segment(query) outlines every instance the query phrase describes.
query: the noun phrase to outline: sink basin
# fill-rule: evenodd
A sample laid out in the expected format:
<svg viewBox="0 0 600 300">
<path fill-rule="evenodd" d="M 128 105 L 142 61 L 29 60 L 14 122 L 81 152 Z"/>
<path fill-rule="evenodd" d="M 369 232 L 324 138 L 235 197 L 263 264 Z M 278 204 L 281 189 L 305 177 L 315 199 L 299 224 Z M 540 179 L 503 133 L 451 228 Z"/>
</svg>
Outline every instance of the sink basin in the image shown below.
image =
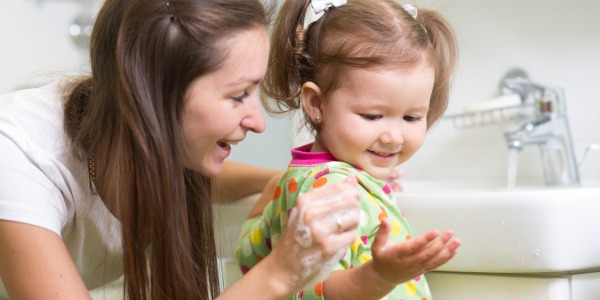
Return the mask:
<svg viewBox="0 0 600 300">
<path fill-rule="evenodd" d="M 398 205 L 408 219 L 415 234 L 421 234 L 431 229 L 454 229 L 455 236 L 463 240 L 456 257 L 437 271 L 474 273 L 523 274 L 574 274 L 600 270 L 600 239 L 597 232 L 600 228 L 600 182 L 571 188 L 504 188 L 499 184 L 476 182 L 471 183 L 435 182 L 402 182 L 405 191 L 397 194 Z M 254 195 L 226 205 L 215 205 L 215 214 L 219 254 L 230 274 L 232 282 L 240 276 L 233 258 L 237 239 L 243 221 L 259 196 Z"/>
<path fill-rule="evenodd" d="M 559 188 L 546 187 L 505 189 L 498 185 L 473 183 L 469 184 L 425 182 L 404 182 L 403 186 L 405 191 L 397 194 L 398 205 L 408 219 L 415 234 L 421 234 L 431 229 L 454 229 L 456 237 L 460 238 L 463 242 L 455 258 L 437 270 L 453 272 L 496 273 L 576 273 L 600 269 L 600 239 L 597 232 L 600 228 L 600 184 L 594 183 L 586 184 L 581 187 Z"/>
</svg>

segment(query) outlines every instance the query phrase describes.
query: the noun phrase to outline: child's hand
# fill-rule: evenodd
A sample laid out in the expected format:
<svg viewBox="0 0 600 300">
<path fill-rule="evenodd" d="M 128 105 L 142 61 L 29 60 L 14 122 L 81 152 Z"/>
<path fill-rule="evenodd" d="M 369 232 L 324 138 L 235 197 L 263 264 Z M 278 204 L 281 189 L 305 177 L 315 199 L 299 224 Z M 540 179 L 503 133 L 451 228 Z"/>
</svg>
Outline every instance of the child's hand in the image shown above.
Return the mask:
<svg viewBox="0 0 600 300">
<path fill-rule="evenodd" d="M 405 170 L 403 170 L 393 169 L 388 175 L 385 179 L 385 180 L 392 190 L 392 191 L 397 192 L 403 192 L 403 188 L 399 182 L 399 179 L 405 175 Z"/>
<path fill-rule="evenodd" d="M 372 247 L 373 267 L 375 271 L 385 283 L 396 285 L 414 278 L 426 272 L 431 271 L 442 265 L 448 261 L 456 254 L 457 250 L 461 243 L 458 239 L 451 240 L 454 233 L 450 230 L 445 231 L 441 236 L 437 231 L 431 231 L 421 236 L 396 244 L 389 241 L 389 237 L 391 226 L 388 219 L 384 219 L 381 224 L 380 228 L 376 234 Z"/>
</svg>

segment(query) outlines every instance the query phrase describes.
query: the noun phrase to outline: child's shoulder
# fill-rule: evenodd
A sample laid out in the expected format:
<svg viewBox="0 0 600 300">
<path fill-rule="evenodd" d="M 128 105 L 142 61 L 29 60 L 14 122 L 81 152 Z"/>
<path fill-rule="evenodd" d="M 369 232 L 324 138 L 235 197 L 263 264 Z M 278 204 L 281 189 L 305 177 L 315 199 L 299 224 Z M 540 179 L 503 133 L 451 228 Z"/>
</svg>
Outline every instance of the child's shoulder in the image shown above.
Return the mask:
<svg viewBox="0 0 600 300">
<path fill-rule="evenodd" d="M 282 180 L 288 181 L 292 179 L 298 180 L 298 178 L 308 179 L 310 181 L 311 179 L 315 181 L 324 178 L 331 179 L 336 182 L 338 181 L 342 181 L 349 176 L 355 176 L 360 180 L 364 178 L 370 180 L 374 179 L 367 173 L 347 163 L 338 161 L 331 161 L 312 165 L 298 165 L 290 166 L 287 171 L 286 174 Z"/>
<path fill-rule="evenodd" d="M 328 162 L 307 166 L 291 166 L 282 180 L 288 183 L 290 182 L 301 185 L 307 188 L 315 188 L 330 184 L 344 181 L 349 176 L 356 176 L 360 189 L 367 193 L 378 193 L 382 192 L 387 195 L 391 193 L 391 189 L 385 181 L 373 177 L 368 173 L 345 162 L 337 161 L 332 161 Z"/>
</svg>

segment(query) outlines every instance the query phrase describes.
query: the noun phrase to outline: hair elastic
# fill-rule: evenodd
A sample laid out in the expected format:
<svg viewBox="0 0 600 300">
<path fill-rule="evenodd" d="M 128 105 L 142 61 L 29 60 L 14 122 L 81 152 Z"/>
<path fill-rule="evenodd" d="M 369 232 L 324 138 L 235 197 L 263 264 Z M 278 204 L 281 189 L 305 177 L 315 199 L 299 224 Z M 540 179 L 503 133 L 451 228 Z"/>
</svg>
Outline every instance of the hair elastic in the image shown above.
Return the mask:
<svg viewBox="0 0 600 300">
<path fill-rule="evenodd" d="M 414 20 L 417 20 L 418 14 L 418 10 L 411 4 L 403 4 L 402 7 L 409 15 L 411 15 Z M 425 27 L 421 22 L 420 24 L 425 33 L 428 33 L 427 29 Z"/>
<path fill-rule="evenodd" d="M 416 20 L 418 15 L 418 10 L 411 4 L 402 4 L 402 8 L 408 13 Z"/>
<path fill-rule="evenodd" d="M 313 23 L 320 19 L 328 9 L 332 7 L 332 6 L 337 7 L 347 4 L 347 0 L 312 0 L 310 4 L 307 8 L 305 14 L 303 27 L 305 31 L 312 23 Z"/>
<path fill-rule="evenodd" d="M 169 0 L 164 0 L 165 5 L 168 11 L 170 18 L 171 21 L 174 21 L 175 19 L 175 17 L 172 10 Z"/>
</svg>

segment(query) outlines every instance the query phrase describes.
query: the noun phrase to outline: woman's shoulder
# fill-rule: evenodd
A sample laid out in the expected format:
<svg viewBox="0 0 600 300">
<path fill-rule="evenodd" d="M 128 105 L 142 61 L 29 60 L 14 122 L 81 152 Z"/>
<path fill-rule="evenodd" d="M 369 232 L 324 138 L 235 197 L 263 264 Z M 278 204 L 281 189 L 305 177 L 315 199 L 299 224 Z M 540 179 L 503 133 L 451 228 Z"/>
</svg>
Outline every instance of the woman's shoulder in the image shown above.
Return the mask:
<svg viewBox="0 0 600 300">
<path fill-rule="evenodd" d="M 47 224 L 38 224 L 60 234 L 61 228 L 74 213 L 77 199 L 87 198 L 89 186 L 87 180 L 85 164 L 74 157 L 66 139 L 63 128 L 61 102 L 58 83 L 41 87 L 18 91 L 0 96 L 0 148 L 3 154 L 0 158 L 0 177 L 7 179 L 1 182 L 3 199 L 1 204 L 5 207 L 13 206 L 17 208 L 27 204 L 30 210 L 37 211 L 43 218 L 38 218 L 32 213 L 22 212 L 23 222 L 45 219 L 45 216 L 56 216 L 47 218 Z"/>
<path fill-rule="evenodd" d="M 60 95 L 59 83 L 54 83 L 41 87 L 21 90 L 6 94 L 0 96 L 0 132 L 19 141 L 15 136 L 18 134 L 24 138 L 31 137 L 32 140 L 47 141 L 51 141 L 56 140 L 62 131 L 62 103 Z"/>
</svg>

